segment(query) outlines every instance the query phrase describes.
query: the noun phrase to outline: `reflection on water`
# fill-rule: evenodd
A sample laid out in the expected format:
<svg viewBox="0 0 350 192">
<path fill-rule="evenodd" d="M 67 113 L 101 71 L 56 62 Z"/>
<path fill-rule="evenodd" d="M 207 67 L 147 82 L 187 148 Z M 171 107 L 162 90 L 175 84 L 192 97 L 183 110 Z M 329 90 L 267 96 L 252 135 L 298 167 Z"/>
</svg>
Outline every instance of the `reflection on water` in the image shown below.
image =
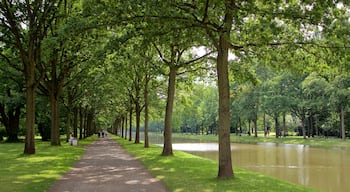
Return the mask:
<svg viewBox="0 0 350 192">
<path fill-rule="evenodd" d="M 250 144 L 233 144 L 231 145 L 233 165 L 239 167 L 258 172 L 267 175 L 298 184 L 306 185 L 324 192 L 335 192 L 350 191 L 350 180 L 346 177 L 350 172 L 350 150 L 340 149 L 336 148 L 332 149 L 315 148 L 302 145 L 279 144 L 269 143 L 260 143 L 256 145 Z M 193 154 L 211 159 L 218 160 L 218 145 L 215 143 L 188 143 L 191 141 L 186 141 L 186 143 L 177 143 L 174 140 L 173 149 L 178 150 L 186 151 Z"/>
<path fill-rule="evenodd" d="M 206 152 L 213 151 L 218 151 L 218 144 L 212 143 L 176 143 L 172 145 L 173 149 L 176 150 L 186 151 L 190 152 L 193 151 L 197 152 L 202 151 Z"/>
</svg>

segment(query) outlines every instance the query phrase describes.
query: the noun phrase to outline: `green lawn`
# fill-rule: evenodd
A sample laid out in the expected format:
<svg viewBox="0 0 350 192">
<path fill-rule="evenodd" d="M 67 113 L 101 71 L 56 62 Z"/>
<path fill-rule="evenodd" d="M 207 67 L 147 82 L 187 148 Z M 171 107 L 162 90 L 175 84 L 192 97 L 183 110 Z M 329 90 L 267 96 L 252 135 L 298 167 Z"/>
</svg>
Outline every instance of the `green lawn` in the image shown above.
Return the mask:
<svg viewBox="0 0 350 192">
<path fill-rule="evenodd" d="M 186 192 L 190 191 L 197 192 L 197 191 L 204 192 L 255 192 L 277 192 L 284 191 L 282 192 L 318 191 L 302 186 L 293 184 L 262 175 L 238 168 L 234 168 L 235 173 L 235 177 L 230 179 L 217 179 L 217 170 L 218 166 L 216 162 L 211 160 L 195 156 L 184 152 L 174 151 L 174 157 L 164 157 L 160 155 L 162 148 L 154 145 L 147 149 L 143 148 L 143 144 L 135 144 L 118 137 L 113 136 L 123 147 L 126 150 L 135 156 L 158 178 L 163 181 L 170 190 L 174 192 Z"/>
<path fill-rule="evenodd" d="M 0 191 L 5 192 L 38 192 L 47 191 L 54 182 L 56 180 L 63 174 L 68 171 L 73 164 L 79 159 L 84 152 L 84 146 L 90 143 L 98 137 L 94 136 L 80 141 L 78 146 L 70 146 L 67 142 L 62 142 L 62 146 L 58 147 L 50 146 L 50 142 L 42 142 L 38 140 L 36 142 L 36 155 L 23 155 L 24 145 L 23 143 L 0 143 Z"/>
</svg>

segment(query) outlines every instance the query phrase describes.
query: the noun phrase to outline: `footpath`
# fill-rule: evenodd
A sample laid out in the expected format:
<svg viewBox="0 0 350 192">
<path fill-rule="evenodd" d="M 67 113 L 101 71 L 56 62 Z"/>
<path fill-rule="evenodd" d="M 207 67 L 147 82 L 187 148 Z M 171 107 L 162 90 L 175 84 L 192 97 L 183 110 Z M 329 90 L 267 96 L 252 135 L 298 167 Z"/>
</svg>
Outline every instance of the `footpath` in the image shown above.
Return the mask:
<svg viewBox="0 0 350 192">
<path fill-rule="evenodd" d="M 140 162 L 125 151 L 121 147 L 116 141 L 108 137 L 103 138 L 99 138 L 88 146 L 84 155 L 75 165 L 71 170 L 71 171 L 62 176 L 51 188 L 48 192 L 168 192 L 164 185 L 149 172 Z"/>
</svg>

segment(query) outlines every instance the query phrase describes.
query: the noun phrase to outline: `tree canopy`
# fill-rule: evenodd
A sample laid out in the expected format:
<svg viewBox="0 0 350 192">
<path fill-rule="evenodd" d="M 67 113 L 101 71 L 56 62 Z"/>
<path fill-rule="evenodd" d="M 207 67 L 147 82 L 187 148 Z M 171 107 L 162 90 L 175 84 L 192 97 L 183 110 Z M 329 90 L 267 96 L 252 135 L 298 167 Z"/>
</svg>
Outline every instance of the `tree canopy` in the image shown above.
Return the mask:
<svg viewBox="0 0 350 192">
<path fill-rule="evenodd" d="M 259 130 L 267 133 L 270 121 L 274 123 L 276 137 L 285 136 L 288 131 L 287 119 L 299 119 L 298 134 L 304 138 L 331 132 L 345 140 L 347 131 L 346 119 L 349 108 L 348 42 L 349 30 L 349 6 L 347 1 L 326 0 L 322 1 L 242 1 L 228 0 L 218 1 L 210 0 L 200 1 L 174 0 L 119 1 L 93 0 L 19 1 L 3 0 L 0 4 L 0 77 L 3 83 L 0 88 L 0 119 L 12 141 L 16 139 L 21 126 L 26 130 L 24 154 L 35 153 L 35 119 L 36 114 L 45 114 L 42 108 L 35 110 L 36 94 L 40 95 L 39 103 L 46 103 L 41 96 L 48 96 L 51 108 L 50 125 L 49 125 L 51 145 L 60 145 L 60 135 L 64 132 L 69 141 L 71 120 L 73 125 L 73 137 L 81 138 L 106 129 L 124 135 L 129 129 L 129 139 L 132 139 L 132 127 L 136 126 L 135 143 L 140 143 L 141 122 L 145 121 L 145 131 L 149 124 L 163 124 L 158 128 L 164 132 L 164 145 L 162 155 L 172 155 L 171 132 L 189 130 L 196 133 L 217 133 L 219 138 L 219 157 L 218 178 L 234 177 L 230 152 L 230 132 L 243 132 L 242 124 L 248 123 L 248 132 L 257 135 Z M 25 124 L 20 126 L 21 110 L 25 110 Z M 62 129 L 62 111 L 66 120 Z M 333 118 L 339 113 L 339 119 Z M 249 125 L 253 121 L 254 129 Z M 280 117 L 283 123 L 280 127 Z"/>
</svg>

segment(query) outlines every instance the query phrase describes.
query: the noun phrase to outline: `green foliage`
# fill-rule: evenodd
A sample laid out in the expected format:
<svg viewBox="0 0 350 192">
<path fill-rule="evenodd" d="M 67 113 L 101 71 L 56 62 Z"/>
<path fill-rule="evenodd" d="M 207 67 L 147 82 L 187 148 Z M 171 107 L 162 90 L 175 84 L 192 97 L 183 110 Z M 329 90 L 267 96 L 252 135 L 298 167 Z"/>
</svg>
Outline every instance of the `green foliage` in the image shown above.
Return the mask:
<svg viewBox="0 0 350 192">
<path fill-rule="evenodd" d="M 339 110 L 340 107 L 344 106 L 348 106 L 349 102 L 350 92 L 350 79 L 348 75 L 341 74 L 343 75 L 337 75 L 331 85 L 327 91 L 329 91 L 330 95 L 330 105 L 334 107 L 336 109 L 334 110 Z"/>
<path fill-rule="evenodd" d="M 174 115 L 173 129 L 181 132 L 180 127 L 184 126 L 192 129 L 194 132 L 196 128 L 200 127 L 201 130 L 206 132 L 210 126 L 217 123 L 217 113 L 218 103 L 216 102 L 218 98 L 217 91 L 217 87 L 212 85 L 207 85 L 201 82 L 196 82 L 191 90 L 183 91 L 185 90 L 179 90 L 177 95 L 178 95 L 175 107 L 174 108 Z"/>
</svg>

